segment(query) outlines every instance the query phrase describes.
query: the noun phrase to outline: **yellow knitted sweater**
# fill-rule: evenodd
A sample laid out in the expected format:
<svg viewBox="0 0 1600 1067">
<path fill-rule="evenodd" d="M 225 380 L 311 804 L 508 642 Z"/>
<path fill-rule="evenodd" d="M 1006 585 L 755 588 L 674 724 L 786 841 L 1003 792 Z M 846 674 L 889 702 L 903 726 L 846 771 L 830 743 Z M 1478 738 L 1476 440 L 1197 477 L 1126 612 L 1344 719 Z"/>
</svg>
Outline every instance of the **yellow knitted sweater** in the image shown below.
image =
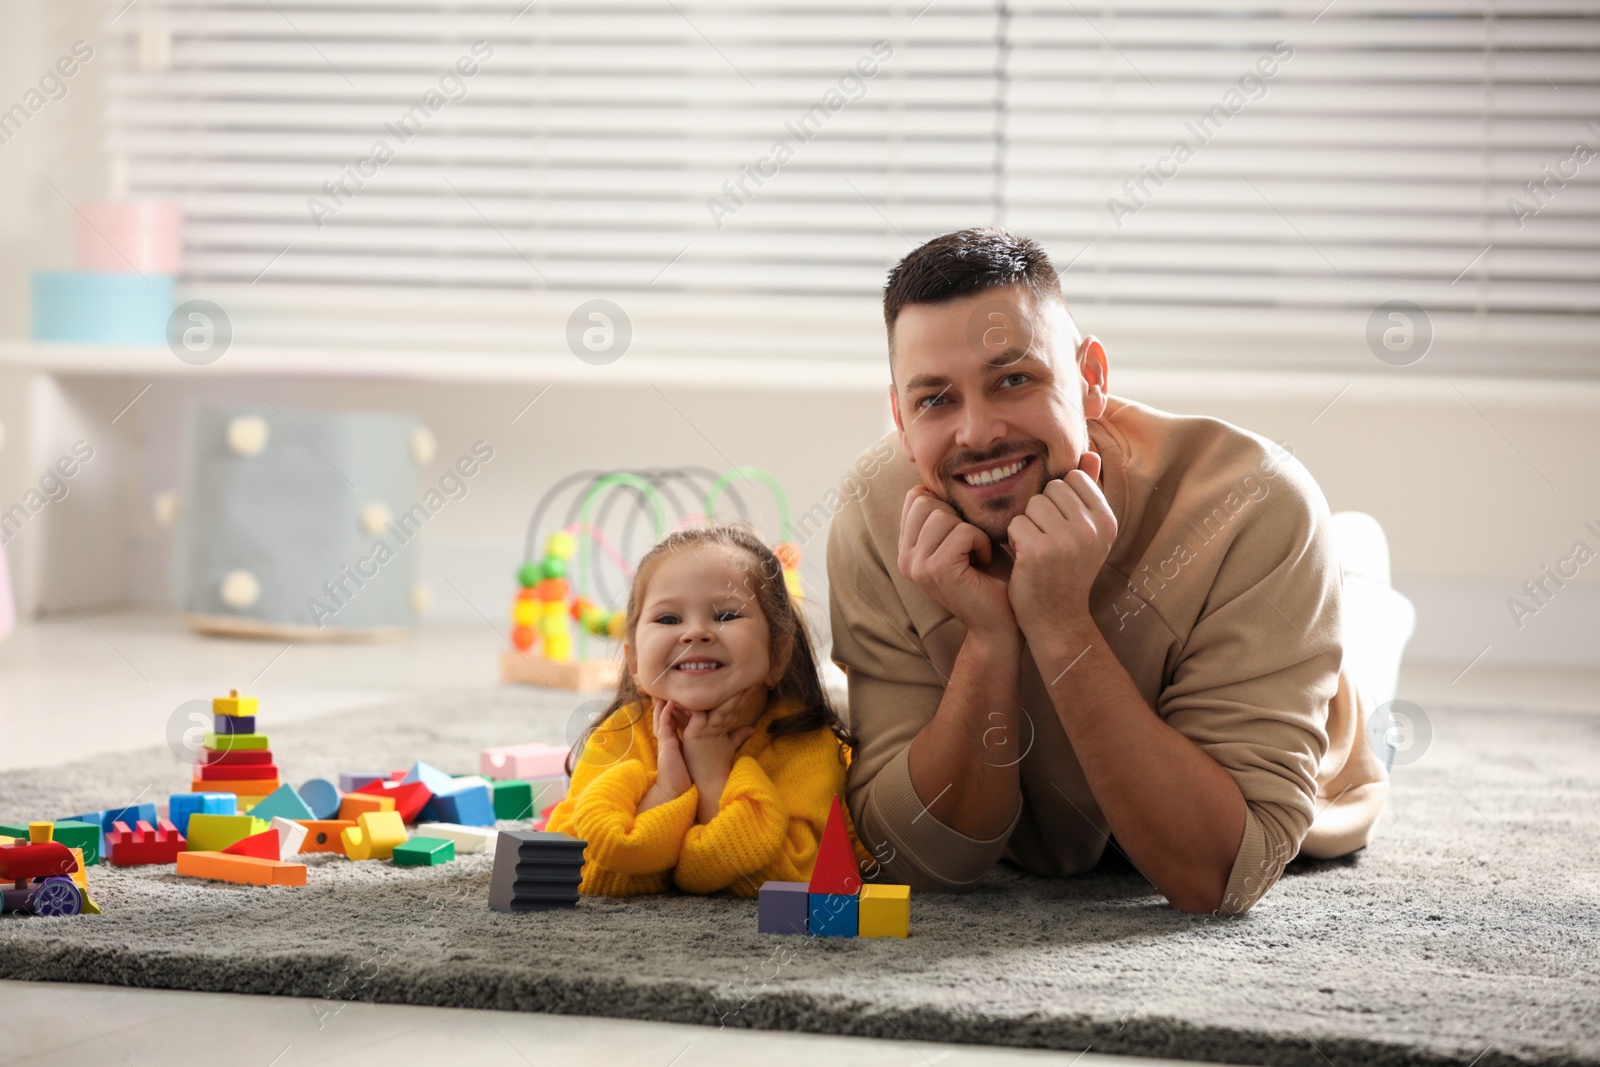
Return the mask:
<svg viewBox="0 0 1600 1067">
<path fill-rule="evenodd" d="M 714 819 L 698 825 L 698 788 L 694 786 L 672 801 L 638 813 L 639 803 L 656 780 L 658 748 L 648 707 L 638 703 L 618 709 L 590 735 L 573 773 L 567 797 L 552 810 L 546 828 L 587 841 L 580 892 L 596 895 L 623 896 L 663 892 L 671 885 L 692 893 L 727 891 L 753 898 L 765 880 L 809 881 L 833 797 L 843 794 L 849 753 L 828 728 L 774 738 L 765 725 L 795 709 L 779 703 L 769 706 L 737 753 Z M 871 862 L 845 813 L 847 830 L 859 862 Z"/>
</svg>

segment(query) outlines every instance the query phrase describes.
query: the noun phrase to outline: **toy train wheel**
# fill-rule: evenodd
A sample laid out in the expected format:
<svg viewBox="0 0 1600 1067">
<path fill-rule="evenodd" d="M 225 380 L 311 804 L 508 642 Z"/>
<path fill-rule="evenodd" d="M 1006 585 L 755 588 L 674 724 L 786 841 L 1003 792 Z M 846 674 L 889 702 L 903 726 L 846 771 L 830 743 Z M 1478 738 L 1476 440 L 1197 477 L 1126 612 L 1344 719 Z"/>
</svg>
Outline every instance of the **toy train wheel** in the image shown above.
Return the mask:
<svg viewBox="0 0 1600 1067">
<path fill-rule="evenodd" d="M 84 900 L 79 889 L 70 878 L 56 876 L 47 878 L 38 883 L 31 896 L 29 907 L 34 914 L 42 916 L 74 916 L 81 913 Z"/>
</svg>

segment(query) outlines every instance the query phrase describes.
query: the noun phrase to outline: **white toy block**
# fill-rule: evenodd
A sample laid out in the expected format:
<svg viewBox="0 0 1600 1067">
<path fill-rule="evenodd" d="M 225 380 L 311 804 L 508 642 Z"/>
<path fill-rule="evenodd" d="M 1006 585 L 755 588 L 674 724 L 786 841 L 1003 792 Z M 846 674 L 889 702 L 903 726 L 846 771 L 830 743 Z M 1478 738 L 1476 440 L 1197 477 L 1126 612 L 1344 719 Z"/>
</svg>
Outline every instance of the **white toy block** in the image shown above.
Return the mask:
<svg viewBox="0 0 1600 1067">
<path fill-rule="evenodd" d="M 468 826 L 450 823 L 430 822 L 415 826 L 415 836 L 438 838 L 453 841 L 457 854 L 485 853 L 494 854 L 499 832 L 492 828 Z"/>
</svg>

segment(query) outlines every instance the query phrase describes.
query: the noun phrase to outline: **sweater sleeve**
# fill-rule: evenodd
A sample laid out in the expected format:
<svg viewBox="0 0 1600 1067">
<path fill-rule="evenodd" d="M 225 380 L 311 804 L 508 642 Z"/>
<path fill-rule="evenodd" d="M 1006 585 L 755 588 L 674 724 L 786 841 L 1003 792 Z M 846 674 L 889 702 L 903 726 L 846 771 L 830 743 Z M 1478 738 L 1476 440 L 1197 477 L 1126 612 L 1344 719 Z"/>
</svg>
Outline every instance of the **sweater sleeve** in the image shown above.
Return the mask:
<svg viewBox="0 0 1600 1067">
<path fill-rule="evenodd" d="M 680 861 L 673 879 L 680 889 L 695 893 L 709 893 L 733 887 L 736 891 L 750 888 L 739 886 L 767 866 L 783 845 L 789 812 L 773 781 L 754 758 L 741 755 L 731 769 L 715 815 L 710 822 L 692 826 L 685 835 Z M 758 890 L 759 881 L 750 883 Z"/>
<path fill-rule="evenodd" d="M 848 773 L 848 806 L 863 845 L 882 862 L 887 878 L 919 890 L 965 890 L 979 883 L 1003 853 L 1023 810 L 1019 801 L 1012 823 L 990 840 L 973 839 L 936 819 L 918 794 L 909 775 L 909 745 L 937 713 L 947 685 L 924 647 L 931 634 L 917 634 L 904 606 L 904 597 L 920 596 L 919 590 L 897 588 L 888 563 L 880 556 L 868 532 L 861 504 L 843 509 L 830 527 L 827 560 L 829 574 L 832 656 L 847 674 L 850 726 L 858 741 Z"/>
<path fill-rule="evenodd" d="M 679 861 L 679 853 L 698 804 L 698 791 L 693 787 L 674 800 L 641 813 L 636 809 L 656 777 L 640 760 L 629 759 L 616 764 L 599 773 L 575 800 L 572 811 L 572 824 L 578 836 L 588 842 L 584 859 L 614 872 L 631 875 L 658 873 L 672 869 Z"/>
<path fill-rule="evenodd" d="M 1336 691 L 1341 660 L 1339 578 L 1325 501 L 1302 467 L 1290 460 L 1274 479 L 1253 523 L 1242 524 L 1215 576 L 1207 606 L 1188 635 L 1169 684 L 1160 694 L 1157 712 L 1232 776 L 1247 804 L 1244 829 L 1219 912 L 1231 915 L 1246 913 L 1280 877 L 1287 862 L 1295 856 L 1314 816 L 1317 767 L 1329 745 L 1326 730 L 1329 701 Z"/>
</svg>

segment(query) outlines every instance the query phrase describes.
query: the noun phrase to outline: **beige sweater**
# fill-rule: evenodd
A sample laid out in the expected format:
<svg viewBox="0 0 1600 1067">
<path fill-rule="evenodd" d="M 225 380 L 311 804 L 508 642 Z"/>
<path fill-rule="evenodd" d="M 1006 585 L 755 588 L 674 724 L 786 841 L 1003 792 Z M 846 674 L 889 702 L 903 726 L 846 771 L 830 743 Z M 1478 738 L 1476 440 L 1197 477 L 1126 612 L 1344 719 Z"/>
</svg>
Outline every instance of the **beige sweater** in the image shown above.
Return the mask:
<svg viewBox="0 0 1600 1067">
<path fill-rule="evenodd" d="M 1118 535 L 1091 594 L 1091 611 L 1103 635 L 1151 709 L 1223 767 L 1236 781 L 1248 806 L 1244 834 L 1227 884 L 1222 914 L 1244 913 L 1272 886 L 1297 852 L 1331 858 L 1365 846 L 1389 791 L 1387 774 L 1365 739 L 1367 704 L 1341 672 L 1340 579 L 1325 499 L 1306 469 L 1278 445 L 1219 420 L 1170 414 L 1113 397 L 1103 418 L 1088 423 L 1092 446 L 1102 457 L 1101 487 L 1118 521 Z M 869 451 L 892 459 L 860 463 L 876 473 L 833 519 L 828 544 L 833 659 L 848 673 L 851 726 L 859 740 L 848 776 L 848 802 L 861 837 L 894 879 L 921 889 L 970 889 L 1002 855 L 1038 875 L 1068 875 L 1096 866 L 1108 842 L 1109 828 L 1066 738 L 1041 733 L 1020 763 L 1022 806 L 1012 826 L 991 841 L 969 838 L 929 815 L 911 783 L 906 757 L 912 740 L 937 711 L 966 628 L 897 570 L 898 529 L 905 495 L 920 479 L 893 432 Z M 1030 653 L 1024 648 L 1018 692 L 1029 719 L 1056 714 Z"/>
</svg>

